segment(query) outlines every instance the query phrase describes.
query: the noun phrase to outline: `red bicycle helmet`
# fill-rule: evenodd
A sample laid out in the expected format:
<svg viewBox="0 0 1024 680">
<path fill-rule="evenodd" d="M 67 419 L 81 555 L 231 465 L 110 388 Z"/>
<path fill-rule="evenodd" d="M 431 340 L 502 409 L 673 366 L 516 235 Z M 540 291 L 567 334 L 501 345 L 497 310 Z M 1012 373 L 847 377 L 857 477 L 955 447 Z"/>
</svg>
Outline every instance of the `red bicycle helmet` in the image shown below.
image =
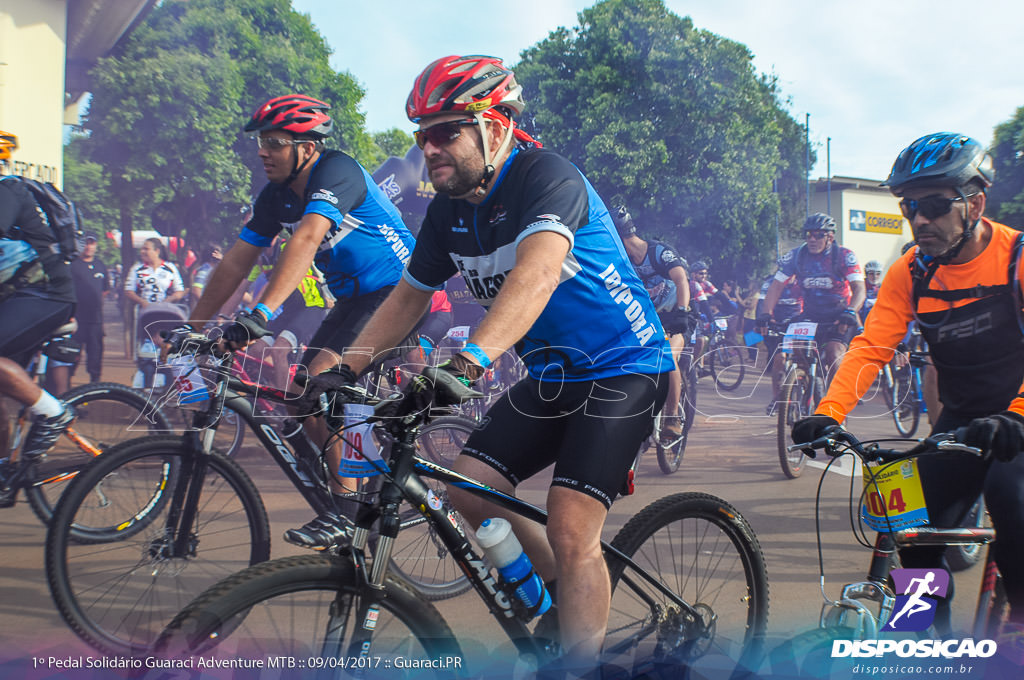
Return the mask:
<svg viewBox="0 0 1024 680">
<path fill-rule="evenodd" d="M 331 107 L 324 102 L 308 96 L 296 94 L 290 94 L 271 99 L 261 106 L 252 116 L 243 129 L 248 132 L 258 132 L 268 130 L 284 130 L 299 136 L 311 139 L 322 139 L 330 135 L 333 125 L 332 120 L 325 112 Z"/>
<path fill-rule="evenodd" d="M 462 112 L 476 114 L 498 107 L 505 107 L 515 115 L 521 114 L 525 107 L 521 87 L 517 82 L 513 73 L 496 57 L 480 55 L 450 55 L 436 60 L 426 67 L 417 78 L 407 100 L 406 109 L 408 118 L 415 123 L 424 117 L 443 113 Z"/>
</svg>

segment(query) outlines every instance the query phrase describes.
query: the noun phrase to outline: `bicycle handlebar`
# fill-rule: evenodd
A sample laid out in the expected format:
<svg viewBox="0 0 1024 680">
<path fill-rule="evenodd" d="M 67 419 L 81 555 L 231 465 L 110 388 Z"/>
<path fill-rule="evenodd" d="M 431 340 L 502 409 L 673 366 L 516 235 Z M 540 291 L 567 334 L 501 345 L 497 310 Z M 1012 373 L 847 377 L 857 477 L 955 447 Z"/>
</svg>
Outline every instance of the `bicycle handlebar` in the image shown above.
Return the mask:
<svg viewBox="0 0 1024 680">
<path fill-rule="evenodd" d="M 793 452 L 800 449 L 809 448 L 817 450 L 824 450 L 833 457 L 850 450 L 864 461 L 873 462 L 888 463 L 928 452 L 957 452 L 973 454 L 982 457 L 986 453 L 981 449 L 964 444 L 955 440 L 952 433 L 944 433 L 929 437 L 917 439 L 915 446 L 905 450 L 888 449 L 882 448 L 876 444 L 862 442 L 841 426 L 833 426 L 821 437 L 813 441 L 788 446 L 786 450 Z"/>
</svg>

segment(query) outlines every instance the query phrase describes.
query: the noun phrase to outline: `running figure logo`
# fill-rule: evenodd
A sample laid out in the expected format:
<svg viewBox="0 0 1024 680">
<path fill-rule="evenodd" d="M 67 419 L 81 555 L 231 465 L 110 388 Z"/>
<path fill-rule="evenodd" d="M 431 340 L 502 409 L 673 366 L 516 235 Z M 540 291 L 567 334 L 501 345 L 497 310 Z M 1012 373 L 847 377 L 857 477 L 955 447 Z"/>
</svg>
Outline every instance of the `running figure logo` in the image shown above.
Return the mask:
<svg viewBox="0 0 1024 680">
<path fill-rule="evenodd" d="M 896 591 L 903 594 L 897 595 L 893 615 L 882 629 L 888 631 L 923 631 L 931 625 L 934 619 L 937 600 L 933 597 L 945 597 L 948 589 L 950 577 L 948 572 L 942 569 L 894 569 L 891 573 Z"/>
</svg>

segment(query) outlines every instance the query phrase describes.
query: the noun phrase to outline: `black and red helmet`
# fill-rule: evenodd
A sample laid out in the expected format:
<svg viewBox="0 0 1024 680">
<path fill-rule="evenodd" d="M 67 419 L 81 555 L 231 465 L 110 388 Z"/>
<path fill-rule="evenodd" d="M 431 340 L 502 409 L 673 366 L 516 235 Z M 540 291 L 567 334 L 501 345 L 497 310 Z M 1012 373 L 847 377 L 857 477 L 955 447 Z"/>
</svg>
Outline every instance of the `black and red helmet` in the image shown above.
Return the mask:
<svg viewBox="0 0 1024 680">
<path fill-rule="evenodd" d="M 520 115 L 525 107 L 521 86 L 516 81 L 514 73 L 495 57 L 479 55 L 450 55 L 436 60 L 426 67 L 416 79 L 406 103 L 407 116 L 414 123 L 425 117 L 444 113 L 463 112 L 470 114 L 481 113 L 502 106 L 514 115 Z"/>
<path fill-rule="evenodd" d="M 272 130 L 284 130 L 296 136 L 311 139 L 322 139 L 330 135 L 333 127 L 332 119 L 325 112 L 331 107 L 324 102 L 308 96 L 297 94 L 290 94 L 271 99 L 261 106 L 252 116 L 243 129 L 248 132 L 258 132 Z"/>
</svg>

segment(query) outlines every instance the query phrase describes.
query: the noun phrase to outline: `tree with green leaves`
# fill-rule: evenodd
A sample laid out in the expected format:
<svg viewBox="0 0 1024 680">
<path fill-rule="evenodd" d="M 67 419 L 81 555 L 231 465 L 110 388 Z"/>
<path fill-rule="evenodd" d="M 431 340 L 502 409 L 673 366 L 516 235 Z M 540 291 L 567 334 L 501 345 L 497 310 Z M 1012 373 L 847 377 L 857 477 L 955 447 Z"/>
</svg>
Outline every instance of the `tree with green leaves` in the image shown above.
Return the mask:
<svg viewBox="0 0 1024 680">
<path fill-rule="evenodd" d="M 803 203 L 804 162 L 803 128 L 783 109 L 774 79 L 756 74 L 749 49 L 740 44 L 694 27 L 692 21 L 669 12 L 661 0 L 605 0 L 579 13 L 579 27 L 554 30 L 545 40 L 523 52 L 515 69 L 528 103 L 527 120 L 540 140 L 576 162 L 607 202 L 625 201 L 642 232 L 669 240 L 691 257 L 712 257 L 718 278 L 748 274 L 755 269 L 766 269 L 775 253 L 775 223 L 780 211 L 788 218 L 792 204 Z"/>
<path fill-rule="evenodd" d="M 100 60 L 90 74 L 92 98 L 84 126 L 88 134 L 84 159 L 99 164 L 107 178 L 122 232 L 130 232 L 139 209 L 166 235 L 186 233 L 189 243 L 226 242 L 236 234 L 252 197 L 265 180 L 252 142 L 240 131 L 253 110 L 269 98 L 293 92 L 308 94 L 330 103 L 336 131 L 327 144 L 346 151 L 362 162 L 373 164 L 386 157 L 364 128 L 365 120 L 357 108 L 365 93 L 350 75 L 336 72 L 328 64 L 330 49 L 307 17 L 292 10 L 290 0 L 191 0 L 186 3 L 162 2 L 131 35 L 115 56 Z M 123 257 L 132 258 L 129 238 L 124 240 Z"/>
<path fill-rule="evenodd" d="M 994 218 L 1016 228 L 1024 228 L 1024 107 L 1019 107 L 1012 118 L 996 127 L 991 152 L 993 156 L 995 172 L 995 181 L 989 192 L 989 206 L 985 211 Z"/>
</svg>

